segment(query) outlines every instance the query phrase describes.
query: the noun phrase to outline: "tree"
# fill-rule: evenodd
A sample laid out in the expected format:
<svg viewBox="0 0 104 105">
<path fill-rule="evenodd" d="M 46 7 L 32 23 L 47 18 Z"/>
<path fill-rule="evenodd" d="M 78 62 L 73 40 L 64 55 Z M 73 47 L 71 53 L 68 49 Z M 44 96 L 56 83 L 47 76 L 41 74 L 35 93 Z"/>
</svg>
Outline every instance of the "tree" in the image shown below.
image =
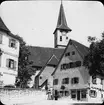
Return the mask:
<svg viewBox="0 0 104 105">
<path fill-rule="evenodd" d="M 98 41 L 99 40 L 94 40 L 97 38 L 91 37 L 87 37 L 90 39 L 88 39 L 91 44 L 90 43 L 89 52 L 85 57 L 84 60 L 84 66 L 88 68 L 90 76 L 91 75 L 97 75 L 104 76 L 104 33 L 102 33 L 102 39 Z"/>
<path fill-rule="evenodd" d="M 30 54 L 31 54 L 29 51 L 28 47 L 30 46 L 27 46 L 25 40 L 24 42 L 23 38 L 17 35 L 15 36 L 19 39 L 20 43 L 19 59 L 18 64 L 18 75 L 16 79 L 16 86 L 21 88 L 25 88 L 28 87 L 28 83 L 31 79 L 31 76 L 35 74 L 35 72 L 32 67 L 33 62 L 32 61 L 28 61 L 30 60 L 28 59 Z"/>
</svg>

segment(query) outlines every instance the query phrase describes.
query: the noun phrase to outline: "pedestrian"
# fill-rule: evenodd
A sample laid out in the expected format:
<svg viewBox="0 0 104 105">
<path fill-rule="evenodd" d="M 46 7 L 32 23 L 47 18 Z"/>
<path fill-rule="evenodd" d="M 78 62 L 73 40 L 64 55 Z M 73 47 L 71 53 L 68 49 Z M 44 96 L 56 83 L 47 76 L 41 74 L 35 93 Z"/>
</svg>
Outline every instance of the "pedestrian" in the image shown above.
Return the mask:
<svg viewBox="0 0 104 105">
<path fill-rule="evenodd" d="M 51 90 L 49 88 L 48 93 L 48 100 L 51 100 Z"/>
<path fill-rule="evenodd" d="M 55 100 L 58 100 L 58 92 L 59 91 L 55 90 L 55 95 L 54 96 Z"/>
</svg>

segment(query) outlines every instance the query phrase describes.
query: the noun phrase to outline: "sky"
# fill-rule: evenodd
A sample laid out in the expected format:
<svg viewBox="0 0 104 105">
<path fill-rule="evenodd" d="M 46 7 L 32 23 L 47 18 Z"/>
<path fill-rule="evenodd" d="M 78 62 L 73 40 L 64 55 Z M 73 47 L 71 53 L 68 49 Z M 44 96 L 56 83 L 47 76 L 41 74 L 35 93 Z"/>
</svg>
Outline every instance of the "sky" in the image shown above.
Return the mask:
<svg viewBox="0 0 104 105">
<path fill-rule="evenodd" d="M 0 6 L 0 15 L 6 25 L 13 34 L 17 34 L 20 36 L 25 40 L 27 44 L 33 46 L 50 47 L 54 47 L 54 37 L 53 33 L 56 27 L 58 17 L 59 13 L 59 10 L 61 2 L 60 0 L 55 1 L 55 0 L 43 1 L 39 0 L 35 0 L 30 1 L 7 1 L 3 2 Z M 63 4 L 66 18 L 68 26 L 73 30 L 70 33 L 70 38 L 75 40 L 87 46 L 89 46 L 89 42 L 87 41 L 87 37 L 90 36 L 95 36 L 99 39 L 101 39 L 101 35 L 104 30 L 104 7 L 102 3 L 98 1 L 70 1 L 66 0 L 66 1 L 63 0 Z"/>
</svg>

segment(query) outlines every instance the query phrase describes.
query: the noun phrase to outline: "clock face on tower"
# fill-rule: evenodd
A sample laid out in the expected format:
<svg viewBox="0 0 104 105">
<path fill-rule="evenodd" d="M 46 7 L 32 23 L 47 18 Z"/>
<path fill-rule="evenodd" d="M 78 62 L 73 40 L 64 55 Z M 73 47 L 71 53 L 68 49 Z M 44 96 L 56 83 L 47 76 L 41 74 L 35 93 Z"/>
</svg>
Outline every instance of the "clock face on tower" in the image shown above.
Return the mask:
<svg viewBox="0 0 104 105">
<path fill-rule="evenodd" d="M 64 37 L 66 34 L 66 33 L 67 32 L 63 31 L 61 32 Z"/>
</svg>

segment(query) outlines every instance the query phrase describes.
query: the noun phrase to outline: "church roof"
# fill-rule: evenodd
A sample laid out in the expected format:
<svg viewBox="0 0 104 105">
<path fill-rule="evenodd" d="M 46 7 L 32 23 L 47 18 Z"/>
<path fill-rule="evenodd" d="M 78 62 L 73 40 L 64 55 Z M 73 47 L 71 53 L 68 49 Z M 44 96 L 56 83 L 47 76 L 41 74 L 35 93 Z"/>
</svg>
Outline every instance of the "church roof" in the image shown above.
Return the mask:
<svg viewBox="0 0 104 105">
<path fill-rule="evenodd" d="M 54 55 L 58 58 L 56 59 L 60 59 L 62 54 L 64 51 L 64 49 L 53 48 L 43 47 L 38 47 L 34 46 L 33 48 L 33 46 L 29 46 L 29 50 L 31 54 L 29 57 L 30 58 L 28 59 L 33 61 L 33 65 L 36 66 L 41 67 L 45 66 L 46 62 L 50 59 L 52 55 Z M 56 60 L 55 59 L 51 59 L 53 60 L 48 63 L 51 64 L 56 65 Z"/>
<path fill-rule="evenodd" d="M 10 32 L 10 31 L 6 26 L 0 16 L 0 30 L 1 30 L 5 31 Z"/>
<path fill-rule="evenodd" d="M 55 33 L 57 29 L 62 29 L 65 30 L 70 31 L 72 30 L 68 27 L 65 15 L 63 5 L 61 2 L 60 9 L 58 19 L 57 25 L 55 30 L 54 33 Z"/>
</svg>

